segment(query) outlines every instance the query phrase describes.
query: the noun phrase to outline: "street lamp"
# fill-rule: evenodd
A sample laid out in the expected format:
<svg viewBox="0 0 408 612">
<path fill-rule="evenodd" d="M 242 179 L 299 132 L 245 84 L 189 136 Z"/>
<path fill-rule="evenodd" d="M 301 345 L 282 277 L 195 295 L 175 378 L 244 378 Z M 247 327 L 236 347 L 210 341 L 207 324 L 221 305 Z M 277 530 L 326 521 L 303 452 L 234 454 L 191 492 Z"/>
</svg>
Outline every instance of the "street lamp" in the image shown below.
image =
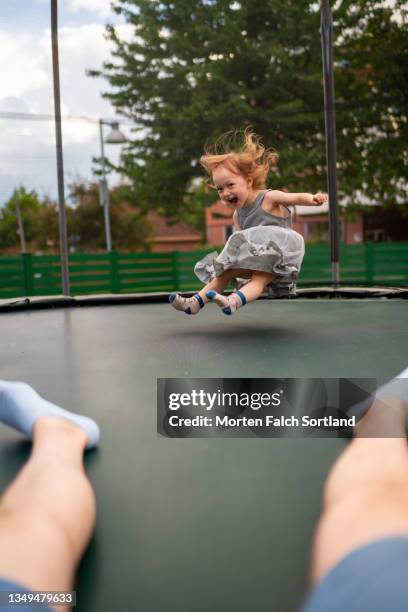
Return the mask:
<svg viewBox="0 0 408 612">
<path fill-rule="evenodd" d="M 113 144 L 121 144 L 126 142 L 126 138 L 119 129 L 119 123 L 110 121 L 105 121 L 99 118 L 100 141 L 101 149 L 102 171 L 102 178 L 99 183 L 100 204 L 104 209 L 105 232 L 106 238 L 106 247 L 108 252 L 112 251 L 112 245 L 110 221 L 109 206 L 109 194 L 106 176 L 106 166 L 104 150 L 104 143 Z M 103 135 L 103 125 L 110 126 L 111 130 L 104 142 Z"/>
</svg>

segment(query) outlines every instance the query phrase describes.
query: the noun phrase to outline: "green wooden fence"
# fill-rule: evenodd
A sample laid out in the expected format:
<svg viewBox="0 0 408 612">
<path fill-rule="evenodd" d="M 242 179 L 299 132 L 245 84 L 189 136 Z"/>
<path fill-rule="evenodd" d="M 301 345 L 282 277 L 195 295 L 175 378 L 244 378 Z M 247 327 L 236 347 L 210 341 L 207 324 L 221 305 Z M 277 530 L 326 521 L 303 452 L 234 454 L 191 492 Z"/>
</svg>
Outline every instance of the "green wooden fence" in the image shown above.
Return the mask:
<svg viewBox="0 0 408 612">
<path fill-rule="evenodd" d="M 194 263 L 210 251 L 160 253 L 139 253 L 127 254 L 115 252 L 103 254 L 74 254 L 69 257 L 71 295 L 114 293 L 140 293 L 194 290 L 201 285 L 193 272 Z M 340 279 L 342 284 L 367 285 L 408 286 L 408 242 L 390 243 L 366 243 L 355 245 L 340 245 Z M 48 295 L 58 295 L 62 293 L 60 262 L 59 256 L 25 254 L 13 257 L 0 257 L 0 298 Z M 300 286 L 313 286 L 331 282 L 330 252 L 328 245 L 311 245 L 307 247 L 299 281 Z"/>
</svg>

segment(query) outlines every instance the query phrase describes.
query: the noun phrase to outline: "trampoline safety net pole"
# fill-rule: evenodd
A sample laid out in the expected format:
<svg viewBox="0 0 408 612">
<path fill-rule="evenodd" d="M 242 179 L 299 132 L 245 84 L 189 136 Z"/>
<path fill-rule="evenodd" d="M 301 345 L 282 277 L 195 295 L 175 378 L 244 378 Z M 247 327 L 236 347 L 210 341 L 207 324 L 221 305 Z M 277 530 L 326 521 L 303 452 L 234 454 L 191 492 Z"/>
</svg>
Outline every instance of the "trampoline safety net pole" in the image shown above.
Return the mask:
<svg viewBox="0 0 408 612">
<path fill-rule="evenodd" d="M 59 220 L 59 234 L 60 244 L 61 266 L 62 287 L 64 295 L 69 295 L 69 279 L 68 256 L 66 219 L 64 189 L 63 159 L 62 146 L 61 114 L 60 103 L 59 59 L 58 54 L 58 9 L 57 0 L 51 0 L 51 30 L 52 52 L 55 120 L 56 142 L 57 170 L 58 184 Z"/>
<path fill-rule="evenodd" d="M 336 164 L 336 138 L 335 115 L 334 80 L 333 69 L 333 44 L 332 17 L 330 4 L 330 0 L 322 0 L 321 5 L 321 38 L 323 65 L 324 97 L 325 119 L 327 176 L 329 199 L 329 218 L 331 251 L 332 273 L 332 283 L 334 287 L 339 286 L 339 249 L 338 216 L 337 181 Z"/>
</svg>

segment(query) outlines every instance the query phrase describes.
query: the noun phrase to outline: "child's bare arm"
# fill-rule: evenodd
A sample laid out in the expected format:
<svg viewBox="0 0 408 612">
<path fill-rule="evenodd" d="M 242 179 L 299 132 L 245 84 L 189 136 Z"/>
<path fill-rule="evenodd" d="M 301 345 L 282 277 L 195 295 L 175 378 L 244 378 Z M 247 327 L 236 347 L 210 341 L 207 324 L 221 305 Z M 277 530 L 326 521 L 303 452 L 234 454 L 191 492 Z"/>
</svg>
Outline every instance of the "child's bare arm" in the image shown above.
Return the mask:
<svg viewBox="0 0 408 612">
<path fill-rule="evenodd" d="M 233 216 L 233 220 L 234 228 L 239 231 L 240 229 L 241 231 L 241 227 L 239 226 L 238 219 L 237 211 L 234 211 Z"/>
<path fill-rule="evenodd" d="M 267 192 L 268 200 L 272 206 L 296 204 L 298 205 L 313 206 L 318 206 L 327 201 L 327 195 L 322 193 L 311 194 L 309 193 L 289 193 L 277 190 L 272 190 Z"/>
</svg>

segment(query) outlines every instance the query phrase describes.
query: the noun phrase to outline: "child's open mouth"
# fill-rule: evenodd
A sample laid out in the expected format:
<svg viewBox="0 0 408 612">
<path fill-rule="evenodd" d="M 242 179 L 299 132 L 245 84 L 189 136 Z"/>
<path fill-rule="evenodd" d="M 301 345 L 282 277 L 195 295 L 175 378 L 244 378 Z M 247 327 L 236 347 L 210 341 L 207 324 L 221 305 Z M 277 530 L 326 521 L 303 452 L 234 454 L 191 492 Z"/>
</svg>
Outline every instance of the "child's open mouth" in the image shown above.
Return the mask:
<svg viewBox="0 0 408 612">
<path fill-rule="evenodd" d="M 227 200 L 229 204 L 236 205 L 237 205 L 239 200 L 238 201 L 238 197 L 234 197 L 232 198 Z"/>
</svg>

